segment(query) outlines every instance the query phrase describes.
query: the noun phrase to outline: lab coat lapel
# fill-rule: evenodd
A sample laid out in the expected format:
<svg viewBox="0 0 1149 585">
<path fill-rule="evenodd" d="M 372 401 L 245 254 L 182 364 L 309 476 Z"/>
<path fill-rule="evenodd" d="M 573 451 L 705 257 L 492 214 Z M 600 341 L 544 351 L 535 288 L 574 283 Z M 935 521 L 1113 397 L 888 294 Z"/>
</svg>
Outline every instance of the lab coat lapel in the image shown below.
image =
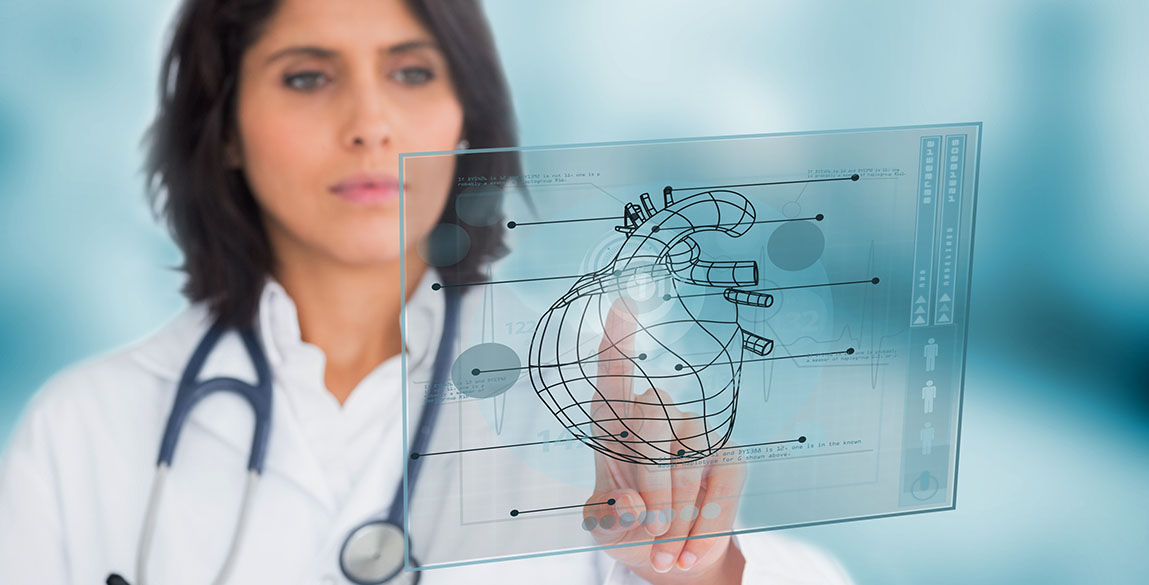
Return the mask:
<svg viewBox="0 0 1149 585">
<path fill-rule="evenodd" d="M 407 455 L 417 433 L 426 398 L 420 384 L 411 380 L 430 380 L 435 357 L 442 335 L 442 321 L 445 310 L 443 298 L 429 287 L 438 274 L 428 269 L 410 301 L 404 307 L 405 328 L 422 328 L 423 333 L 407 339 L 406 385 L 400 384 L 398 390 L 404 398 L 396 402 L 400 412 L 380 412 L 380 423 L 387 433 L 375 455 L 364 462 L 365 468 L 352 490 L 346 504 L 337 517 L 328 550 L 337 550 L 351 530 L 366 521 L 386 518 L 392 505 L 404 507 L 404 495 L 400 493 L 398 501 L 392 501 L 404 480 L 405 467 L 410 463 Z M 441 480 L 445 475 L 432 458 L 423 460 L 416 479 L 417 490 L 424 494 L 439 494 L 446 487 Z M 452 409 L 440 404 L 436 428 L 452 428 L 457 422 L 450 418 Z M 429 535 L 422 526 L 422 534 L 412 533 L 412 539 L 421 538 L 420 547 L 424 546 Z M 325 566 L 331 559 L 324 554 L 316 557 L 317 566 Z M 389 388 L 359 388 L 355 391 L 390 392 Z M 428 500 L 438 503 L 442 498 L 430 496 Z M 401 371 L 398 380 L 386 379 L 399 383 L 404 377 Z M 404 413 L 406 417 L 406 437 L 403 430 Z M 436 512 L 445 512 L 437 507 Z"/>
<path fill-rule="evenodd" d="M 324 552 L 315 558 L 316 567 L 325 566 L 331 562 L 327 551 L 338 550 L 351 530 L 369 520 L 385 519 L 389 514 L 391 505 L 404 506 L 403 496 L 400 492 L 398 501 L 392 501 L 403 482 L 404 468 L 408 461 L 404 454 L 416 431 L 415 427 L 422 410 L 422 404 L 409 405 L 409 417 L 406 442 L 402 440 L 401 413 L 396 413 L 395 419 L 388 427 L 388 435 L 382 442 L 379 451 L 364 463 L 364 469 L 351 491 L 343 508 L 338 514 L 333 525 L 335 529 Z M 419 484 L 423 490 L 433 489 L 433 482 L 426 479 L 425 463 L 419 475 Z"/>
<path fill-rule="evenodd" d="M 265 475 L 277 475 L 297 486 L 332 514 L 336 512 L 335 499 L 309 444 L 297 417 L 285 395 L 288 390 L 278 380 L 286 358 L 279 350 L 271 332 L 274 321 L 298 328 L 293 305 L 282 305 L 287 295 L 278 283 L 269 277 L 262 292 L 257 334 L 269 360 L 274 379 L 272 418 Z M 137 356 L 142 365 L 150 369 L 170 387 L 173 394 L 189 358 L 212 321 L 206 304 L 196 302 L 147 343 L 137 348 Z M 235 450 L 241 461 L 246 462 L 250 450 L 253 425 L 251 410 L 243 399 L 231 393 L 222 393 L 204 400 L 188 414 L 187 430 L 195 429 L 215 437 Z M 430 283 L 436 280 L 437 271 L 427 270 L 418 288 L 423 294 L 417 294 L 404 310 L 413 321 L 408 325 L 433 327 L 434 335 L 420 337 L 424 343 L 413 350 L 411 368 L 424 370 L 428 377 L 441 332 L 442 298 L 430 292 Z M 204 365 L 200 381 L 222 375 L 254 383 L 256 379 L 254 368 L 238 334 L 229 332 L 222 337 Z M 395 483 L 384 481 L 387 493 L 381 495 L 377 492 L 380 478 L 365 478 L 362 485 L 377 487 L 368 493 L 357 487 L 355 497 L 373 503 L 377 513 L 382 497 L 384 506 L 389 503 Z M 389 474 L 387 466 L 375 465 L 370 473 Z M 362 514 L 362 509 L 349 505 L 345 515 Z M 403 460 L 402 452 L 387 455 Z M 288 336 L 298 336 L 298 331 L 293 329 Z M 177 445 L 175 460 L 179 458 Z"/>
</svg>

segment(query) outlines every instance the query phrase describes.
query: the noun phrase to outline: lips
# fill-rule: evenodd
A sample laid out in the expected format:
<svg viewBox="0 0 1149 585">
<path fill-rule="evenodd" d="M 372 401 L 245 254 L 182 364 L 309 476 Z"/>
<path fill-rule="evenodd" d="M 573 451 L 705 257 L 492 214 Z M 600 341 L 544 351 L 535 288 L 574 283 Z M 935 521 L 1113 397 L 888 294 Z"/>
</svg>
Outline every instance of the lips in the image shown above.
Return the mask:
<svg viewBox="0 0 1149 585">
<path fill-rule="evenodd" d="M 400 188 L 400 184 L 396 176 L 383 173 L 360 173 L 348 177 L 328 188 L 332 193 L 348 201 L 359 203 L 379 203 L 398 198 Z"/>
</svg>

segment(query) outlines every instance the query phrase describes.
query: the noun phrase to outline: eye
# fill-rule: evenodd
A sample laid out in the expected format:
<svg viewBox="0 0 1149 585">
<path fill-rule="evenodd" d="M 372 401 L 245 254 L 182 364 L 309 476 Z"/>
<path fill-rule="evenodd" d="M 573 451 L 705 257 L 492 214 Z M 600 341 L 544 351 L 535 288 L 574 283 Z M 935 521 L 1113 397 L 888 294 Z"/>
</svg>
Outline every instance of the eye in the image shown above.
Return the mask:
<svg viewBox="0 0 1149 585">
<path fill-rule="evenodd" d="M 399 70 L 392 74 L 392 78 L 402 83 L 415 86 L 425 84 L 434 79 L 435 75 L 431 69 L 424 67 L 411 66 Z"/>
<path fill-rule="evenodd" d="M 301 91 L 311 91 L 319 87 L 326 79 L 326 75 L 317 71 L 305 71 L 297 73 L 284 75 L 283 80 L 283 84 L 290 89 Z"/>
</svg>

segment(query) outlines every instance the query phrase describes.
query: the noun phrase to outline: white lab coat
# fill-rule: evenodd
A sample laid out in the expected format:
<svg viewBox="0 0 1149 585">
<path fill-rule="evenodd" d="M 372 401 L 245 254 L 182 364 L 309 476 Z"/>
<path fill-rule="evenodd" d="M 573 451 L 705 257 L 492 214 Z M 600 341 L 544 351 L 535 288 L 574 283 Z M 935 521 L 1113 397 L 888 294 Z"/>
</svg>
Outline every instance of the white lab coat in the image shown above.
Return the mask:
<svg viewBox="0 0 1149 585">
<path fill-rule="evenodd" d="M 142 342 L 75 365 L 53 377 L 32 399 L 0 462 L 0 583 L 97 584 L 116 571 L 135 584 L 137 547 L 162 432 L 174 398 L 177 381 L 192 351 L 210 323 L 206 307 L 196 303 Z M 324 356 L 319 347 L 301 341 L 295 306 L 279 283 L 269 279 L 260 298 L 258 329 L 274 374 L 273 418 L 265 473 L 255 493 L 249 524 L 229 583 L 344 584 L 336 559 L 345 537 L 355 525 L 385 512 L 401 476 L 401 362 L 397 356 L 381 364 L 359 384 L 342 408 L 323 386 Z M 180 438 L 163 498 L 148 570 L 150 584 L 210 584 L 221 564 L 232 536 L 244 480 L 252 427 L 250 409 L 237 397 L 224 393 L 205 398 L 192 412 Z M 422 585 L 456 583 L 483 584 L 637 584 L 646 582 L 600 550 L 423 571 Z M 850 584 L 850 578 L 834 560 L 815 549 L 776 532 L 736 535 L 733 542 L 747 559 L 743 584 Z M 225 335 L 205 366 L 202 378 L 223 374 L 254 380 L 252 368 L 237 335 Z M 428 293 L 433 271 L 429 271 L 409 304 L 409 322 L 441 325 L 442 295 Z M 437 534 L 412 531 L 413 549 L 441 559 L 433 547 L 454 547 L 448 525 Z M 412 367 L 429 373 L 435 346 L 408 348 Z M 440 482 L 420 481 L 416 490 L 458 490 Z"/>
</svg>

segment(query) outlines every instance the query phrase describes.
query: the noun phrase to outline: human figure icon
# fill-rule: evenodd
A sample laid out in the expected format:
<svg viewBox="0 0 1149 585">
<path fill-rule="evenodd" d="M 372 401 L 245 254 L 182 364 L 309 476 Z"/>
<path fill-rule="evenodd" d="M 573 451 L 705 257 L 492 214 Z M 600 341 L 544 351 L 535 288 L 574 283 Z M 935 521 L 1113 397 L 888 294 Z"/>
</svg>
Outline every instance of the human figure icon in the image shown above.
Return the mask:
<svg viewBox="0 0 1149 585">
<path fill-rule="evenodd" d="M 924 413 L 928 414 L 933 412 L 933 405 L 937 392 L 937 387 L 934 385 L 932 380 L 927 380 L 926 386 L 922 387 L 922 398 L 924 402 Z"/>
<path fill-rule="evenodd" d="M 925 372 L 931 372 L 935 370 L 935 364 L 939 351 L 939 347 L 934 338 L 929 338 L 927 343 L 924 347 L 923 353 L 925 360 Z"/>
<path fill-rule="evenodd" d="M 920 434 L 923 455 L 929 455 L 932 451 L 932 444 L 934 440 L 936 431 L 932 426 L 932 423 L 926 422 L 923 427 Z"/>
</svg>

